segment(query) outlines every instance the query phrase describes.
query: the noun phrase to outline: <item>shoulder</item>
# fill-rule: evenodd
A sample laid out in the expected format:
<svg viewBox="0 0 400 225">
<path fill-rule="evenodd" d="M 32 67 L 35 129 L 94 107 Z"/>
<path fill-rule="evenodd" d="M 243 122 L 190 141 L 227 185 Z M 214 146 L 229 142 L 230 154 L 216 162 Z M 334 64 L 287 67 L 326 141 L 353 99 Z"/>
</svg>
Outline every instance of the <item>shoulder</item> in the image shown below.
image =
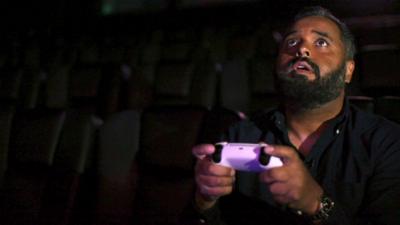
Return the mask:
<svg viewBox="0 0 400 225">
<path fill-rule="evenodd" d="M 400 125 L 397 123 L 389 120 L 379 115 L 368 113 L 352 107 L 351 110 L 351 115 L 350 126 L 352 126 L 352 130 L 356 132 L 360 137 L 364 147 L 368 149 L 368 153 L 369 157 L 379 161 L 391 162 L 395 164 L 399 164 L 397 160 L 400 160 Z"/>
<path fill-rule="evenodd" d="M 396 137 L 400 140 L 400 124 L 393 121 L 391 121 L 384 117 L 379 115 L 363 111 L 353 106 L 350 107 L 351 126 L 356 130 L 362 133 L 372 133 L 376 135 L 384 135 L 390 137 Z"/>
</svg>

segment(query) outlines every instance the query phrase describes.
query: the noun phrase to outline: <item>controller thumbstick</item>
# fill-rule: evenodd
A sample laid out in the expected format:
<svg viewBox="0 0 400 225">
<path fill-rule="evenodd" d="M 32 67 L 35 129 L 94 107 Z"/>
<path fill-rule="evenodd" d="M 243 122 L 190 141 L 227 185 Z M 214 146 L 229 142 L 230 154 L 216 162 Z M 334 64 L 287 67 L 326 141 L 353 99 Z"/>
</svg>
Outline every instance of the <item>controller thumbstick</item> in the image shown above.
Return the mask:
<svg viewBox="0 0 400 225">
<path fill-rule="evenodd" d="M 217 144 L 215 146 L 215 151 L 212 155 L 212 159 L 214 163 L 219 163 L 221 161 L 221 157 L 222 153 L 223 145 Z"/>
<path fill-rule="evenodd" d="M 259 160 L 260 164 L 264 166 L 268 165 L 270 160 L 271 156 L 265 153 L 264 150 L 265 147 L 264 146 L 260 148 Z"/>
</svg>

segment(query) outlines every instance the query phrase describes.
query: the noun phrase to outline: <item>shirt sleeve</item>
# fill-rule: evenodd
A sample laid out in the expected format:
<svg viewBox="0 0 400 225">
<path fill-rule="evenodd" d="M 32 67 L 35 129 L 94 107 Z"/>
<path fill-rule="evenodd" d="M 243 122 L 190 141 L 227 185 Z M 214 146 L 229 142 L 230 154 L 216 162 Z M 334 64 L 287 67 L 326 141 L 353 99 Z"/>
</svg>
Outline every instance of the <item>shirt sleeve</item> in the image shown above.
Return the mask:
<svg viewBox="0 0 400 225">
<path fill-rule="evenodd" d="M 390 225 L 399 224 L 400 218 L 400 130 L 399 126 L 395 126 L 395 129 L 391 129 L 394 128 L 390 126 L 385 128 L 385 132 L 378 133 L 378 137 L 371 143 L 373 149 L 374 169 L 373 175 L 370 180 L 367 186 L 363 217 L 368 219 L 373 224 L 385 224 Z"/>
<path fill-rule="evenodd" d="M 203 211 L 198 209 L 194 202 L 192 200 L 191 204 L 186 207 L 182 215 L 181 219 L 180 224 L 191 225 L 226 225 L 226 223 L 222 220 L 220 210 L 219 201 L 211 208 L 207 210 Z"/>
</svg>

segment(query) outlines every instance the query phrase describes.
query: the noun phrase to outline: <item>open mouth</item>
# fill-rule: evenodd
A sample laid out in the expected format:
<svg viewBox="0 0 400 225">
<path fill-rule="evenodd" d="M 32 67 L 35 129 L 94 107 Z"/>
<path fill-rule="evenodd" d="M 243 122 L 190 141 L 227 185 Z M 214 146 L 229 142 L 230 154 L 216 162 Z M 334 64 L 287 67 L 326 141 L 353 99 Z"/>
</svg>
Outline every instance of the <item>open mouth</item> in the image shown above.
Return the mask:
<svg viewBox="0 0 400 225">
<path fill-rule="evenodd" d="M 299 73 L 313 73 L 314 71 L 311 65 L 305 61 L 300 60 L 296 62 L 295 62 L 292 67 L 292 69 Z"/>
</svg>

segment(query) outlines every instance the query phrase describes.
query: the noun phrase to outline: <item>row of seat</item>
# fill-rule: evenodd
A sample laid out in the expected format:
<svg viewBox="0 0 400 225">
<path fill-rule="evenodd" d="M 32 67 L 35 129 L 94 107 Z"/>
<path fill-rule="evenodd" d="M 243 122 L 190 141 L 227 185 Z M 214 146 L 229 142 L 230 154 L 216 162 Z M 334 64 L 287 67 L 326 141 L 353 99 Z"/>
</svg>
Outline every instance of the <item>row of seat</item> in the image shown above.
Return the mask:
<svg viewBox="0 0 400 225">
<path fill-rule="evenodd" d="M 351 103 L 357 106 L 361 109 L 365 111 L 383 116 L 388 119 L 398 123 L 400 123 L 400 97 L 398 96 L 385 96 L 377 98 L 375 98 L 364 96 L 349 96 L 349 99 Z"/>
<path fill-rule="evenodd" d="M 0 176 L 1 180 L 0 191 L 0 221 L 4 224 L 126 224 L 177 224 L 182 211 L 191 201 L 194 185 L 193 175 L 194 159 L 190 151 L 193 145 L 200 142 L 214 143 L 218 141 L 219 136 L 229 125 L 244 118 L 244 114 L 223 108 L 208 109 L 204 107 L 184 105 L 161 105 L 148 107 L 144 111 L 126 110 L 115 113 L 103 121 L 94 114 L 80 109 L 70 110 L 51 110 L 35 109 L 24 111 L 16 111 L 11 107 L 2 107 L 0 115 Z M 361 98 L 351 97 L 350 101 L 365 110 L 372 112 L 383 105 L 378 113 L 392 115 L 391 119 L 399 121 L 400 98 L 383 98 L 378 101 L 371 98 Z"/>
<path fill-rule="evenodd" d="M 228 33 L 215 31 L 203 33 L 207 38 L 200 42 L 194 42 L 197 36 L 173 31 L 164 35 L 158 31 L 138 39 L 122 42 L 111 39 L 101 47 L 90 37 L 74 47 L 66 43 L 58 45 L 43 58 L 43 50 L 33 43 L 31 50 L 19 52 L 23 47 L 17 45 L 13 51 L 4 51 L 0 60 L 0 171 L 1 178 L 0 199 L 0 224 L 94 224 L 176 224 L 183 208 L 190 203 L 194 187 L 193 174 L 194 160 L 190 152 L 191 147 L 198 142 L 215 142 L 221 132 L 234 122 L 245 117 L 237 111 L 249 113 L 278 104 L 273 82 L 274 50 L 275 43 L 268 28 L 259 30 L 255 39 L 253 29 L 231 29 Z M 350 100 L 365 110 L 383 115 L 400 123 L 399 79 L 395 70 L 399 57 L 399 50 L 396 45 L 366 45 L 357 54 L 357 69 L 353 84 L 349 88 Z"/>
<path fill-rule="evenodd" d="M 202 28 L 170 29 L 138 30 L 137 32 L 125 34 L 107 34 L 101 33 L 97 34 L 65 35 L 52 34 L 45 35 L 40 33 L 23 36 L 11 35 L 2 39 L 0 45 L 0 67 L 7 66 L 25 66 L 46 68 L 50 66 L 71 63 L 124 63 L 129 65 L 144 64 L 152 64 L 161 60 L 201 60 L 208 57 L 216 61 L 222 61 L 226 59 L 240 57 L 264 56 L 274 54 L 276 49 L 276 42 L 270 27 L 264 24 L 242 27 L 235 26 Z"/>
<path fill-rule="evenodd" d="M 200 106 L 152 106 L 143 111 L 124 111 L 114 114 L 102 123 L 95 115 L 81 110 L 39 110 L 35 109 L 23 112 L 2 109 L 0 120 L 1 127 L 0 146 L 1 183 L 0 190 L 0 220 L 2 224 L 139 224 L 177 224 L 182 210 L 189 204 L 192 197 L 194 184 L 193 176 L 194 160 L 191 154 L 192 146 L 200 142 L 217 142 L 219 135 L 231 124 L 244 118 L 240 114 L 223 108 L 211 110 Z"/>
<path fill-rule="evenodd" d="M 92 115 L 78 111 L 50 110 L 41 110 L 35 109 L 17 113 L 12 107 L 1 107 L 1 133 L 0 159 L 2 167 L 1 172 L 0 204 L 1 212 L 1 223 L 6 224 L 67 224 L 68 219 L 72 218 L 71 210 L 74 206 L 80 181 L 80 175 L 84 173 L 88 165 L 89 159 L 92 154 L 96 127 L 98 127 Z"/>
<path fill-rule="evenodd" d="M 129 109 L 141 109 L 154 104 L 184 104 L 199 105 L 210 108 L 217 105 L 235 110 L 251 113 L 276 103 L 276 93 L 274 87 L 274 77 L 273 73 L 274 63 L 274 58 L 255 58 L 250 60 L 240 59 L 225 61 L 221 63 L 206 61 L 197 63 L 188 61 L 161 62 L 153 66 L 138 66 L 132 67 L 122 64 L 87 64 L 65 65 L 45 71 L 28 67 L 18 67 L 0 68 L 0 101 L 15 104 L 20 108 L 29 109 L 41 107 L 59 109 L 67 108 L 84 107 L 96 113 L 102 118 L 119 111 Z M 355 96 L 367 96 L 377 98 L 384 96 L 400 96 L 400 80 L 395 69 L 400 56 L 400 51 L 389 49 L 389 55 L 385 55 L 383 51 L 374 51 L 367 54 L 360 54 L 357 63 L 357 68 L 352 82 L 348 88 L 348 94 Z"/>
<path fill-rule="evenodd" d="M 30 34 L 20 33 L 22 34 L 6 33 L 0 40 L 0 67 L 9 66 L 24 66 L 45 68 L 67 64 L 82 63 L 123 63 L 132 66 L 153 64 L 159 61 L 180 60 L 203 60 L 208 58 L 215 62 L 220 62 L 231 59 L 244 58 L 266 57 L 275 55 L 277 50 L 277 43 L 283 38 L 279 27 L 273 27 L 268 21 L 244 25 L 232 24 L 221 27 L 205 27 L 165 28 L 151 28 L 153 29 L 121 32 L 111 34 L 106 32 L 70 34 L 57 34 L 34 32 Z M 358 48 L 363 51 L 368 51 L 379 48 L 398 48 L 399 42 L 400 30 L 398 26 L 380 28 L 360 27 L 355 26 L 354 31 Z"/>
</svg>

